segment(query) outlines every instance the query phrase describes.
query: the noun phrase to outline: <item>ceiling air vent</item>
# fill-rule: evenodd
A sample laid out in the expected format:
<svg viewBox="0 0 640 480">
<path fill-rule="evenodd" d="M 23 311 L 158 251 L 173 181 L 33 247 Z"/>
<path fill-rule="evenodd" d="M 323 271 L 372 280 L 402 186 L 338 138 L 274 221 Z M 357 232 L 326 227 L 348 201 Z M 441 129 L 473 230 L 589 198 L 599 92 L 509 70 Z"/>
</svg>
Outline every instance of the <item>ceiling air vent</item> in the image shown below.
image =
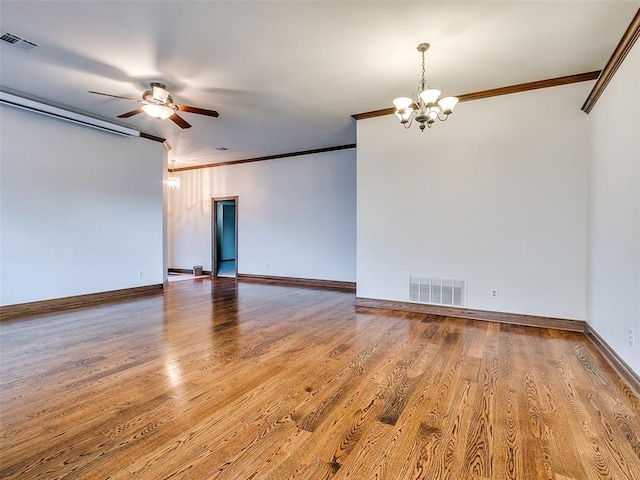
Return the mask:
<svg viewBox="0 0 640 480">
<path fill-rule="evenodd" d="M 18 37 L 9 33 L 4 33 L 0 38 L 1 40 L 11 44 L 14 44 L 22 40 Z"/>
<path fill-rule="evenodd" d="M 29 52 L 37 47 L 38 45 L 30 41 L 21 38 L 17 36 L 7 32 L 0 35 L 0 40 L 26 52 Z"/>
</svg>

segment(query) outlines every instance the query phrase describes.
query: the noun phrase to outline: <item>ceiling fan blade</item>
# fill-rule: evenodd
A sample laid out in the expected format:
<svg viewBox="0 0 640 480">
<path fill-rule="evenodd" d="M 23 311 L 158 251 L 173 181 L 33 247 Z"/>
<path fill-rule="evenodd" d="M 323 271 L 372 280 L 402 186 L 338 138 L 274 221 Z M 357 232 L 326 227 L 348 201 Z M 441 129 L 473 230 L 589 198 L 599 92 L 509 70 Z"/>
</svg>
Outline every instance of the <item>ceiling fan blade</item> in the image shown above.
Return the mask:
<svg viewBox="0 0 640 480">
<path fill-rule="evenodd" d="M 117 118 L 128 118 L 132 116 L 143 112 L 142 108 L 138 108 L 136 109 L 131 111 L 117 116 L 119 117 Z"/>
<path fill-rule="evenodd" d="M 142 101 L 134 98 L 121 96 L 114 95 L 98 92 L 92 91 L 87 92 L 89 93 L 96 94 L 110 97 L 129 100 L 135 101 L 139 103 L 143 103 Z"/>
<path fill-rule="evenodd" d="M 170 117 L 169 117 L 172 121 L 182 128 L 184 129 L 191 128 L 191 125 L 182 118 L 176 114 L 175 113 Z"/>
<path fill-rule="evenodd" d="M 215 117 L 218 117 L 219 115 L 217 111 L 209 110 L 191 106 L 181 105 L 176 104 L 177 107 L 179 111 L 204 115 Z"/>
</svg>

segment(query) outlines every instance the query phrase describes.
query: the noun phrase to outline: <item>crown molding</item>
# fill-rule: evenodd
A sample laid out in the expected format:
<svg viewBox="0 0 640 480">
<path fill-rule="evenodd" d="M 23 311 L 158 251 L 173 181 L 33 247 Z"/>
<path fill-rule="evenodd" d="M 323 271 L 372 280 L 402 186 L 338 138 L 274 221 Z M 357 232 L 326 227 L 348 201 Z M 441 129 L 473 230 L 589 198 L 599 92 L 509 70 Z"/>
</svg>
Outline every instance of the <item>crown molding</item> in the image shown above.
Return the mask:
<svg viewBox="0 0 640 480">
<path fill-rule="evenodd" d="M 149 134 L 142 132 L 141 131 L 139 137 L 146 139 L 165 144 L 166 140 L 163 138 L 159 137 Z M 171 148 L 167 149 L 170 150 L 170 149 Z M 166 149 L 166 144 L 165 147 Z"/>
<path fill-rule="evenodd" d="M 299 156 L 343 150 L 356 148 L 356 144 L 347 144 L 343 145 L 322 148 L 309 150 L 286 153 L 261 157 L 236 160 L 214 163 L 199 165 L 176 168 L 171 171 L 182 171 L 217 167 L 264 161 Z"/>
<path fill-rule="evenodd" d="M 552 87 L 588 81 L 597 79 L 601 72 L 601 70 L 582 73 L 518 84 L 479 91 L 458 95 L 459 102 L 463 102 L 528 91 L 532 90 Z M 396 108 L 392 107 L 351 115 L 356 120 L 360 120 L 393 114 Z"/>
<path fill-rule="evenodd" d="M 590 113 L 593 108 L 620 66 L 640 36 L 640 8 L 633 19 L 603 70 L 597 81 L 581 109 L 586 113 Z"/>
<path fill-rule="evenodd" d="M 73 111 L 47 103 L 42 101 L 5 91 L 0 91 L 0 104 L 9 107 L 18 109 L 64 121 L 118 135 L 133 137 L 139 136 L 142 134 L 137 130 Z"/>
<path fill-rule="evenodd" d="M 510 94 L 570 84 L 593 80 L 597 79 L 601 70 L 582 73 L 564 76 L 502 87 L 481 91 L 461 95 L 458 97 L 460 102 L 470 101 L 475 100 Z"/>
</svg>

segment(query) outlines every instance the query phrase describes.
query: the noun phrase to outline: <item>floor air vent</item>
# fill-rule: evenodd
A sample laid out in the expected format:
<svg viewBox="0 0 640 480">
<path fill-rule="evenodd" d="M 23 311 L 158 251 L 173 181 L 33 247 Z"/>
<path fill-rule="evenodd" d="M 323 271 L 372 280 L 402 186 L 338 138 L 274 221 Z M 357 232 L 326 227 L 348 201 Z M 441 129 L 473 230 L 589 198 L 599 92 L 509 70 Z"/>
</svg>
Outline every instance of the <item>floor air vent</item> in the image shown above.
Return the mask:
<svg viewBox="0 0 640 480">
<path fill-rule="evenodd" d="M 466 306 L 466 280 L 458 279 L 449 279 L 430 277 L 409 276 L 409 301 L 414 302 L 425 303 L 439 305 L 463 307 Z"/>
</svg>

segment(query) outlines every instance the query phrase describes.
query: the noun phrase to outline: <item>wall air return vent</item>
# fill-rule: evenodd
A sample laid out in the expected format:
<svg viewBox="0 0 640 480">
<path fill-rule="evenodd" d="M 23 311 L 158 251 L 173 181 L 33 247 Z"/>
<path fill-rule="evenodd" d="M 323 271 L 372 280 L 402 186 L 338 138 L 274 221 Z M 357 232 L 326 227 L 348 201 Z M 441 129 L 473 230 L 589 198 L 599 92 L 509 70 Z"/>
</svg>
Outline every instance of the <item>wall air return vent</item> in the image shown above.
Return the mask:
<svg viewBox="0 0 640 480">
<path fill-rule="evenodd" d="M 450 279 L 431 277 L 409 276 L 409 301 L 414 302 L 450 306 L 462 307 L 466 306 L 466 280 L 462 279 Z"/>
<path fill-rule="evenodd" d="M 15 35 L 7 32 L 5 32 L 0 36 L 0 40 L 17 48 L 26 52 L 29 52 L 36 48 L 38 45 L 33 42 L 26 40 Z"/>
</svg>

